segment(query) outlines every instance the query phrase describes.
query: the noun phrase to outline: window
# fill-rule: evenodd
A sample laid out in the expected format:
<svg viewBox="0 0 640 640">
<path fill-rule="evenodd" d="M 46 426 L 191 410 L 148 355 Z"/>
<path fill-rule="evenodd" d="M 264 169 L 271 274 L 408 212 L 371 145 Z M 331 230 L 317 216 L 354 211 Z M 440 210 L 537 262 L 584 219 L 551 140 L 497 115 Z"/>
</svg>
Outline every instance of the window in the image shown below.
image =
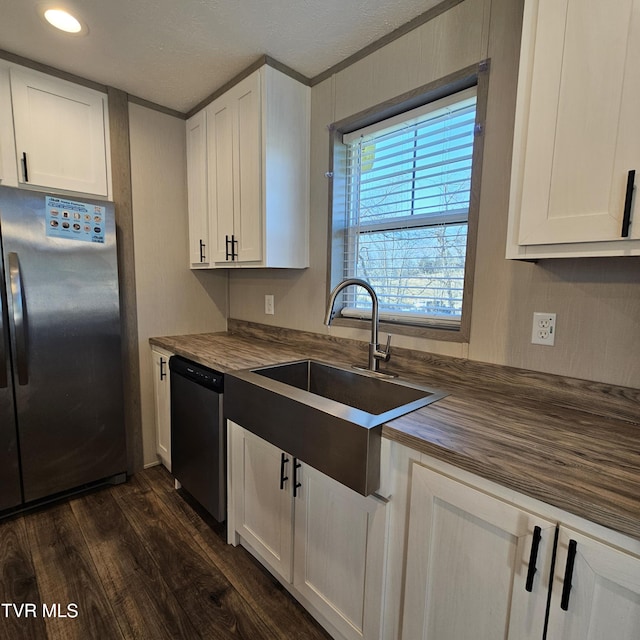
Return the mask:
<svg viewBox="0 0 640 640">
<path fill-rule="evenodd" d="M 460 331 L 470 280 L 467 262 L 472 185 L 476 163 L 477 87 L 475 77 L 473 86 L 442 96 L 421 106 L 347 132 L 348 126 L 338 129 L 334 137 L 334 172 L 331 277 L 333 286 L 348 276 L 368 281 L 378 294 L 381 321 Z M 359 287 L 349 287 L 344 291 L 341 313 L 342 318 L 370 318 L 370 297 Z"/>
</svg>

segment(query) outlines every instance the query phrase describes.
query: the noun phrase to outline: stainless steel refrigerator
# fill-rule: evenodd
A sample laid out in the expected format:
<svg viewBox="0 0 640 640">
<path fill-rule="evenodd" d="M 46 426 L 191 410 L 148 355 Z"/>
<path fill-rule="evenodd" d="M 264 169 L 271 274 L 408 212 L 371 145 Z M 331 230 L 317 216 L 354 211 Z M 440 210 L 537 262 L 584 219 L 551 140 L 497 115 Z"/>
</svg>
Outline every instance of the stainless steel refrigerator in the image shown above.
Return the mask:
<svg viewBox="0 0 640 640">
<path fill-rule="evenodd" d="M 0 186 L 0 512 L 104 480 L 123 480 L 126 468 L 117 261 L 113 203 L 71 196 L 67 197 Z"/>
</svg>

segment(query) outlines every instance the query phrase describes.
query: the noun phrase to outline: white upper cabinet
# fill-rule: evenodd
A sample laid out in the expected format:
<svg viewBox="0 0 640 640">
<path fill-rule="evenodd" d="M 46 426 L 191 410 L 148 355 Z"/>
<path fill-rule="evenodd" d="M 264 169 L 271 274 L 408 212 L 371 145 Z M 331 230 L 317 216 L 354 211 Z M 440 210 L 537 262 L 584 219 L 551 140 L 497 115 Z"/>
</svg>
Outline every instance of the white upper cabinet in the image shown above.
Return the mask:
<svg viewBox="0 0 640 640">
<path fill-rule="evenodd" d="M 203 139 L 201 127 L 197 131 L 198 146 L 206 139 L 206 154 L 192 150 L 188 151 L 190 233 L 192 249 L 191 268 L 277 267 L 303 268 L 308 266 L 310 92 L 308 87 L 269 66 L 265 65 L 238 83 L 187 122 L 188 145 L 196 120 L 207 129 Z M 201 242 L 208 246 L 201 260 L 199 251 Z M 206 184 L 202 184 L 202 174 L 206 175 Z"/>
<path fill-rule="evenodd" d="M 261 132 L 260 109 L 261 84 L 259 73 L 254 73 L 211 104 L 207 110 L 209 171 L 211 238 L 215 263 L 237 262 L 241 263 L 262 261 L 263 253 L 262 241 L 263 223 L 261 209 Z"/>
<path fill-rule="evenodd" d="M 7 186 L 17 187 L 17 171 L 13 125 L 13 119 L 11 103 L 11 93 L 9 77 L 9 69 L 0 62 L 0 184 Z"/>
<path fill-rule="evenodd" d="M 640 56 L 640 0 L 617 0 L 614 4 L 596 0 L 525 0 L 511 183 L 510 216 L 507 258 L 522 258 L 622 255 L 640 255 L 640 213 L 633 192 L 633 172 L 640 171 L 640 120 L 637 115 L 640 98 L 640 75 L 636 69 Z M 627 232 L 624 218 L 625 210 L 630 221 Z"/>
<path fill-rule="evenodd" d="M 191 267 L 195 268 L 208 266 L 210 253 L 208 216 L 203 214 L 207 207 L 207 153 L 206 130 L 206 113 L 202 111 L 187 120 L 186 131 L 187 165 L 189 240 L 189 251 Z"/>
<path fill-rule="evenodd" d="M 18 185 L 85 193 L 100 196 L 108 196 L 107 130 L 105 126 L 107 109 L 107 95 L 100 92 L 28 69 L 12 66 L 9 70 L 14 129 Z"/>
</svg>

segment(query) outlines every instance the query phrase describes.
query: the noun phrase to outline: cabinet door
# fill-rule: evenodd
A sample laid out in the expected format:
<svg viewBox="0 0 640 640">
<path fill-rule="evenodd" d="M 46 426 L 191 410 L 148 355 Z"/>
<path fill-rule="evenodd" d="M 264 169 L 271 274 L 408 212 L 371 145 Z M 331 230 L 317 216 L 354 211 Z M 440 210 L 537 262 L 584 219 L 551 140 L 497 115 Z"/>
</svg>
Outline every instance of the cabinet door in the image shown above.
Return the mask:
<svg viewBox="0 0 640 640">
<path fill-rule="evenodd" d="M 592 539 L 562 526 L 560 530 L 547 636 L 548 640 L 637 640 L 640 635 L 640 558 Z M 573 571 L 567 571 L 567 556 L 573 556 Z"/>
<path fill-rule="evenodd" d="M 262 261 L 263 222 L 262 207 L 262 177 L 261 106 L 260 73 L 256 72 L 233 88 L 233 99 L 237 122 L 234 131 L 236 138 L 234 142 L 234 189 L 235 197 L 234 234 L 237 241 L 238 262 Z"/>
<path fill-rule="evenodd" d="M 108 196 L 105 132 L 105 107 L 106 95 L 79 85 L 57 79 L 29 70 L 13 67 L 10 72 L 16 148 L 20 183 L 47 188 L 68 190 L 104 196 Z"/>
<path fill-rule="evenodd" d="M 540 640 L 543 634 L 555 525 L 524 510 L 414 463 L 412 471 L 408 542 L 406 562 L 405 603 L 402 638 L 406 640 Z M 532 549 L 536 527 L 540 528 L 539 544 L 534 559 Z M 529 576 L 531 592 L 526 589 Z"/>
<path fill-rule="evenodd" d="M 162 462 L 167 469 L 171 470 L 171 425 L 170 402 L 170 372 L 168 363 L 169 355 L 152 349 L 154 385 L 155 415 L 156 423 L 156 450 Z"/>
<path fill-rule="evenodd" d="M 347 638 L 379 638 L 381 631 L 382 597 L 387 507 L 380 499 L 363 497 L 307 465 L 302 465 L 296 475 L 301 486 L 297 488 L 295 504 L 295 534 L 294 587 L 311 603 Z"/>
<path fill-rule="evenodd" d="M 235 204 L 234 185 L 234 103 L 225 95 L 212 103 L 207 109 L 208 130 L 207 141 L 208 152 L 210 237 L 213 252 L 212 260 L 217 263 L 231 262 L 231 249 L 236 250 L 231 244 L 234 233 L 234 208 Z"/>
<path fill-rule="evenodd" d="M 13 123 L 13 116 L 11 100 L 11 93 L 9 71 L 10 68 L 0 63 L 0 185 L 18 187 L 18 179 L 15 148 L 15 137 Z"/>
<path fill-rule="evenodd" d="M 269 443 L 231 422 L 231 456 L 234 518 L 236 532 L 257 552 L 261 559 L 286 581 L 290 583 L 292 576 L 292 541 L 293 537 L 291 480 L 292 476 L 292 458 Z M 287 477 L 287 481 L 281 482 L 281 477 Z"/>
<path fill-rule="evenodd" d="M 640 0 L 619 0 L 613 4 L 595 0 L 527 0 L 519 88 L 519 109 L 525 119 L 521 176 L 519 244 L 525 245 L 586 242 L 621 239 L 622 218 L 629 170 L 640 170 L 640 124 L 636 108 L 640 102 L 640 75 L 637 71 L 637 61 L 640 55 Z M 631 234 L 640 237 L 639 223 Z"/>
<path fill-rule="evenodd" d="M 201 111 L 187 120 L 186 127 L 187 162 L 188 213 L 189 229 L 189 249 L 190 263 L 192 267 L 208 266 L 210 260 L 211 250 L 209 243 L 209 217 L 207 199 L 207 132 L 206 111 Z"/>
</svg>

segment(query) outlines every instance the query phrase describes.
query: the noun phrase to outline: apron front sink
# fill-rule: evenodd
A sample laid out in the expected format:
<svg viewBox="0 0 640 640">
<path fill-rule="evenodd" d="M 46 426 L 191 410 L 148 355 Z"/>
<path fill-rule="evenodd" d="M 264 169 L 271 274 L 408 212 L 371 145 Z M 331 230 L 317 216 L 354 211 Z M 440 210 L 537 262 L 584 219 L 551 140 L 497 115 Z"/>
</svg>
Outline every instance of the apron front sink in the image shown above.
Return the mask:
<svg viewBox="0 0 640 640">
<path fill-rule="evenodd" d="M 439 391 L 403 380 L 381 378 L 364 371 L 358 371 L 312 360 L 303 360 L 235 372 L 227 375 L 224 403 L 226 417 L 238 424 L 363 495 L 374 493 L 379 485 L 381 425 L 405 414 L 428 405 L 447 395 Z"/>
</svg>

